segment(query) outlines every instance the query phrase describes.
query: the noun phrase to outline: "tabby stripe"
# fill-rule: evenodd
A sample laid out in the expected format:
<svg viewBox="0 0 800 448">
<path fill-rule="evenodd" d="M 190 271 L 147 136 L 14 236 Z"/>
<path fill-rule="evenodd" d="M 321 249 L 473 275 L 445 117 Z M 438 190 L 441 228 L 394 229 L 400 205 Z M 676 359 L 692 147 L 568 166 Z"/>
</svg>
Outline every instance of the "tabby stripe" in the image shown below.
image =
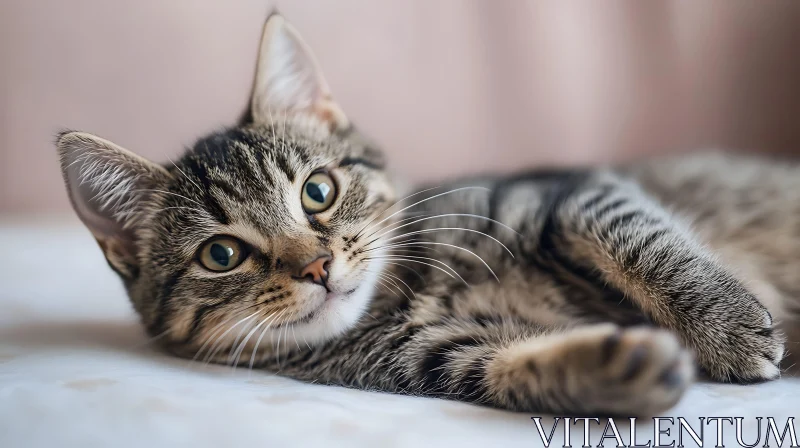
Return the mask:
<svg viewBox="0 0 800 448">
<path fill-rule="evenodd" d="M 619 208 L 627 203 L 627 198 L 619 198 L 606 205 L 595 211 L 596 219 L 600 219 L 606 215 L 606 214 Z"/>
<path fill-rule="evenodd" d="M 189 330 L 183 342 L 184 343 L 188 343 L 192 341 L 196 335 L 196 333 L 199 328 L 203 318 L 210 312 L 220 307 L 225 304 L 229 303 L 230 300 L 222 300 L 222 301 L 215 303 L 201 306 L 195 311 L 191 325 Z"/>
<path fill-rule="evenodd" d="M 391 341 L 389 348 L 394 351 L 398 351 L 407 343 L 417 334 L 421 327 L 417 326 L 410 326 L 405 329 L 402 333 Z"/>
<path fill-rule="evenodd" d="M 641 211 L 637 210 L 624 213 L 615 217 L 607 224 L 606 229 L 607 233 L 614 234 L 618 231 L 620 227 L 630 225 L 630 221 L 637 217 L 641 215 Z"/>
<path fill-rule="evenodd" d="M 484 359 L 478 358 L 473 361 L 460 381 L 459 395 L 462 399 L 466 398 L 479 403 L 484 401 L 487 395 L 487 387 L 485 382 L 486 372 Z"/>
<path fill-rule="evenodd" d="M 187 166 L 200 181 L 205 189 L 204 204 L 207 210 L 223 225 L 230 223 L 230 220 L 223 208 L 216 199 L 210 192 L 211 183 L 208 177 L 208 173 L 205 167 L 200 164 L 193 158 L 187 162 Z"/>
<path fill-rule="evenodd" d="M 443 386 L 440 382 L 443 377 L 450 373 L 444 368 L 449 360 L 449 355 L 465 347 L 475 346 L 482 344 L 476 338 L 469 335 L 460 335 L 452 338 L 439 344 L 428 352 L 421 362 L 422 383 L 433 392 L 444 392 Z"/>
<path fill-rule="evenodd" d="M 266 157 L 265 156 L 270 150 L 275 151 L 277 142 L 273 140 L 271 145 L 267 145 L 267 141 L 254 138 L 251 134 L 240 131 L 236 131 L 231 133 L 230 137 L 235 139 L 246 147 L 250 148 L 251 152 L 255 157 L 257 164 L 257 169 L 261 172 L 264 179 L 270 186 L 274 186 L 271 178 L 272 170 L 270 165 L 265 162 Z"/>
<path fill-rule="evenodd" d="M 320 236 L 324 237 L 329 238 L 331 234 L 331 230 L 321 223 L 311 214 L 308 219 L 310 227 Z"/>
<path fill-rule="evenodd" d="M 168 303 L 172 296 L 175 287 L 179 279 L 182 278 L 187 270 L 187 268 L 181 268 L 170 276 L 167 279 L 159 292 L 159 301 L 156 310 L 156 317 L 153 324 L 153 329 L 159 334 L 166 330 L 164 326 L 168 312 Z"/>
<path fill-rule="evenodd" d="M 289 368 L 300 368 L 309 364 L 311 360 L 317 352 L 313 350 L 306 349 L 299 353 L 294 357 L 284 364 L 284 367 Z"/>
<path fill-rule="evenodd" d="M 653 232 L 644 239 L 638 246 L 643 250 L 649 248 L 656 240 L 662 237 L 668 233 L 668 229 L 660 229 L 654 232 Z"/>
<path fill-rule="evenodd" d="M 247 147 L 242 151 L 241 158 L 245 161 L 241 165 L 248 171 L 244 176 L 249 179 L 254 179 L 265 180 L 266 177 L 262 171 L 261 166 L 258 160 L 254 155 L 255 152 L 262 152 L 255 148 Z"/>
<path fill-rule="evenodd" d="M 589 199 L 582 205 L 583 209 L 590 210 L 597 206 L 601 201 L 605 200 L 608 196 L 613 190 L 613 187 L 609 186 L 603 186 L 597 194 Z"/>
<path fill-rule="evenodd" d="M 265 159 L 266 159 L 264 151 L 256 148 L 252 149 L 252 154 L 255 160 L 256 167 L 257 167 L 263 178 L 265 183 L 272 187 L 273 186 L 272 180 L 268 173 L 266 169 Z"/>
<path fill-rule="evenodd" d="M 614 296 L 623 296 L 622 292 L 610 287 L 598 272 L 590 267 L 583 266 L 577 260 L 573 260 L 569 254 L 569 250 L 565 243 L 560 244 L 557 240 L 563 236 L 560 228 L 556 222 L 559 205 L 565 202 L 570 195 L 574 194 L 574 189 L 578 187 L 577 183 L 572 186 L 556 192 L 551 199 L 550 210 L 546 217 L 539 235 L 538 251 L 532 255 L 528 255 L 527 260 L 555 278 L 568 284 L 574 284 L 578 281 L 595 290 L 605 292 L 601 297 Z M 634 309 L 633 305 L 627 301 L 622 302 L 618 300 L 618 306 Z M 600 193 L 602 197 L 608 193 Z M 540 257 L 544 255 L 544 260 Z"/>
<path fill-rule="evenodd" d="M 235 185 L 229 182 L 225 179 L 220 178 L 215 180 L 213 186 L 220 190 L 224 194 L 228 196 L 234 200 L 238 202 L 243 203 L 247 201 L 247 197 L 238 190 Z"/>
<path fill-rule="evenodd" d="M 289 182 L 294 182 L 295 177 L 296 173 L 290 166 L 285 154 L 279 153 L 277 152 L 273 154 L 274 161 L 278 167 L 286 176 Z"/>
</svg>

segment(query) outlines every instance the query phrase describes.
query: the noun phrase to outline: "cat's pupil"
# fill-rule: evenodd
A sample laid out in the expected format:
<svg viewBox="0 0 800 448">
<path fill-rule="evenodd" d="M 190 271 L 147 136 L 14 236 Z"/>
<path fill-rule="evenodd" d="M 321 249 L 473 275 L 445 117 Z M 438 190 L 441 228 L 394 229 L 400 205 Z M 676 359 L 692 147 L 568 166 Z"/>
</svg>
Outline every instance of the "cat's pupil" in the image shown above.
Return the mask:
<svg viewBox="0 0 800 448">
<path fill-rule="evenodd" d="M 233 253 L 233 249 L 219 244 L 213 244 L 210 249 L 210 255 L 213 260 L 222 266 L 227 266 L 230 262 L 230 258 Z"/>
<path fill-rule="evenodd" d="M 317 202 L 321 203 L 325 203 L 325 198 L 330 191 L 330 187 L 325 183 L 320 184 L 309 182 L 306 187 L 306 192 L 310 198 Z"/>
</svg>

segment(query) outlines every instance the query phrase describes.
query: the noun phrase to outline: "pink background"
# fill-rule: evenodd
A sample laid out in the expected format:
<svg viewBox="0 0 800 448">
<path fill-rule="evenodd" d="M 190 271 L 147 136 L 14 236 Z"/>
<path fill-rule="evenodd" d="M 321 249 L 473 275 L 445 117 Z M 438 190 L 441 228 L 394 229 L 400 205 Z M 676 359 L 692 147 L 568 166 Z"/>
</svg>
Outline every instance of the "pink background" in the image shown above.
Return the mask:
<svg viewBox="0 0 800 448">
<path fill-rule="evenodd" d="M 628 159 L 635 156 L 713 146 L 771 152 L 800 152 L 800 1 L 615 2 L 446 0 L 292 0 L 278 3 L 281 12 L 296 26 L 316 52 L 335 95 L 349 116 L 387 149 L 396 170 L 414 180 L 539 164 L 569 164 Z M 4 0 L 0 5 L 0 214 L 65 212 L 68 208 L 51 139 L 58 130 L 68 128 L 94 132 L 154 160 L 165 161 L 204 133 L 232 123 L 247 102 L 261 26 L 274 2 L 205 0 Z"/>
</svg>

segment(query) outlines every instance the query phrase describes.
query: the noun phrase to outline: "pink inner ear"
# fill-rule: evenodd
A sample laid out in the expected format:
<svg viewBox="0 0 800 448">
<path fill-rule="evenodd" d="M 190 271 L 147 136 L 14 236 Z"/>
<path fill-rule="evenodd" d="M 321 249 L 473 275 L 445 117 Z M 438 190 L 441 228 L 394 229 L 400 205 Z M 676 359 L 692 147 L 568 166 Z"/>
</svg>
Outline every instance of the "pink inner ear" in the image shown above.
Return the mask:
<svg viewBox="0 0 800 448">
<path fill-rule="evenodd" d="M 251 100 L 251 114 L 255 122 L 268 124 L 286 114 L 294 115 L 301 123 L 305 117 L 323 125 L 331 131 L 348 127 L 349 122 L 340 107 L 332 100 L 330 90 L 324 78 L 314 55 L 297 31 L 280 16 L 272 16 L 264 27 L 254 88 Z"/>
<path fill-rule="evenodd" d="M 60 136 L 57 144 L 62 160 L 62 168 L 70 199 L 77 214 L 97 238 L 130 238 L 130 233 L 125 231 L 136 218 L 136 209 L 144 185 L 151 185 L 159 179 L 168 178 L 169 174 L 164 168 L 97 136 L 80 132 L 70 132 Z"/>
<path fill-rule="evenodd" d="M 123 229 L 121 224 L 115 221 L 109 212 L 105 214 L 99 210 L 99 205 L 97 201 L 93 199 L 95 195 L 92 191 L 88 182 L 81 183 L 77 173 L 73 174 L 77 169 L 70 168 L 68 171 L 70 194 L 75 210 L 81 220 L 98 239 L 112 238 L 121 233 Z"/>
<path fill-rule="evenodd" d="M 125 229 L 122 224 L 115 219 L 113 213 L 113 206 L 103 210 L 100 203 L 96 198 L 98 192 L 92 189 L 92 182 L 80 179 L 81 169 L 80 162 L 73 161 L 67 166 L 65 175 L 67 182 L 70 199 L 78 216 L 91 232 L 97 241 L 108 261 L 119 274 L 130 278 L 133 274 L 130 267 L 136 265 L 136 250 L 133 231 L 129 229 Z"/>
</svg>

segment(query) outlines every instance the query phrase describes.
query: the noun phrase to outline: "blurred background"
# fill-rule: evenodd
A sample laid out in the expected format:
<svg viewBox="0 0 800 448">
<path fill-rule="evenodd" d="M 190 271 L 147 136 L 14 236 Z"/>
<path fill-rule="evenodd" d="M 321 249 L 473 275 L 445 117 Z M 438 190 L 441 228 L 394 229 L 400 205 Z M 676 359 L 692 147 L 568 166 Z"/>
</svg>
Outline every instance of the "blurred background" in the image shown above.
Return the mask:
<svg viewBox="0 0 800 448">
<path fill-rule="evenodd" d="M 604 163 L 663 153 L 695 150 L 711 146 L 772 153 L 800 152 L 800 1 L 624 1 L 593 3 L 567 1 L 407 0 L 294 0 L 278 2 L 259 0 L 135 0 L 3 0 L 0 4 L 0 216 L 70 213 L 52 143 L 55 132 L 64 128 L 90 131 L 159 162 L 175 156 L 202 134 L 233 123 L 247 102 L 262 22 L 275 6 L 292 22 L 316 52 L 336 98 L 351 118 L 385 147 L 396 170 L 411 180 L 428 180 L 469 172 L 513 169 L 523 165 Z"/>
</svg>

